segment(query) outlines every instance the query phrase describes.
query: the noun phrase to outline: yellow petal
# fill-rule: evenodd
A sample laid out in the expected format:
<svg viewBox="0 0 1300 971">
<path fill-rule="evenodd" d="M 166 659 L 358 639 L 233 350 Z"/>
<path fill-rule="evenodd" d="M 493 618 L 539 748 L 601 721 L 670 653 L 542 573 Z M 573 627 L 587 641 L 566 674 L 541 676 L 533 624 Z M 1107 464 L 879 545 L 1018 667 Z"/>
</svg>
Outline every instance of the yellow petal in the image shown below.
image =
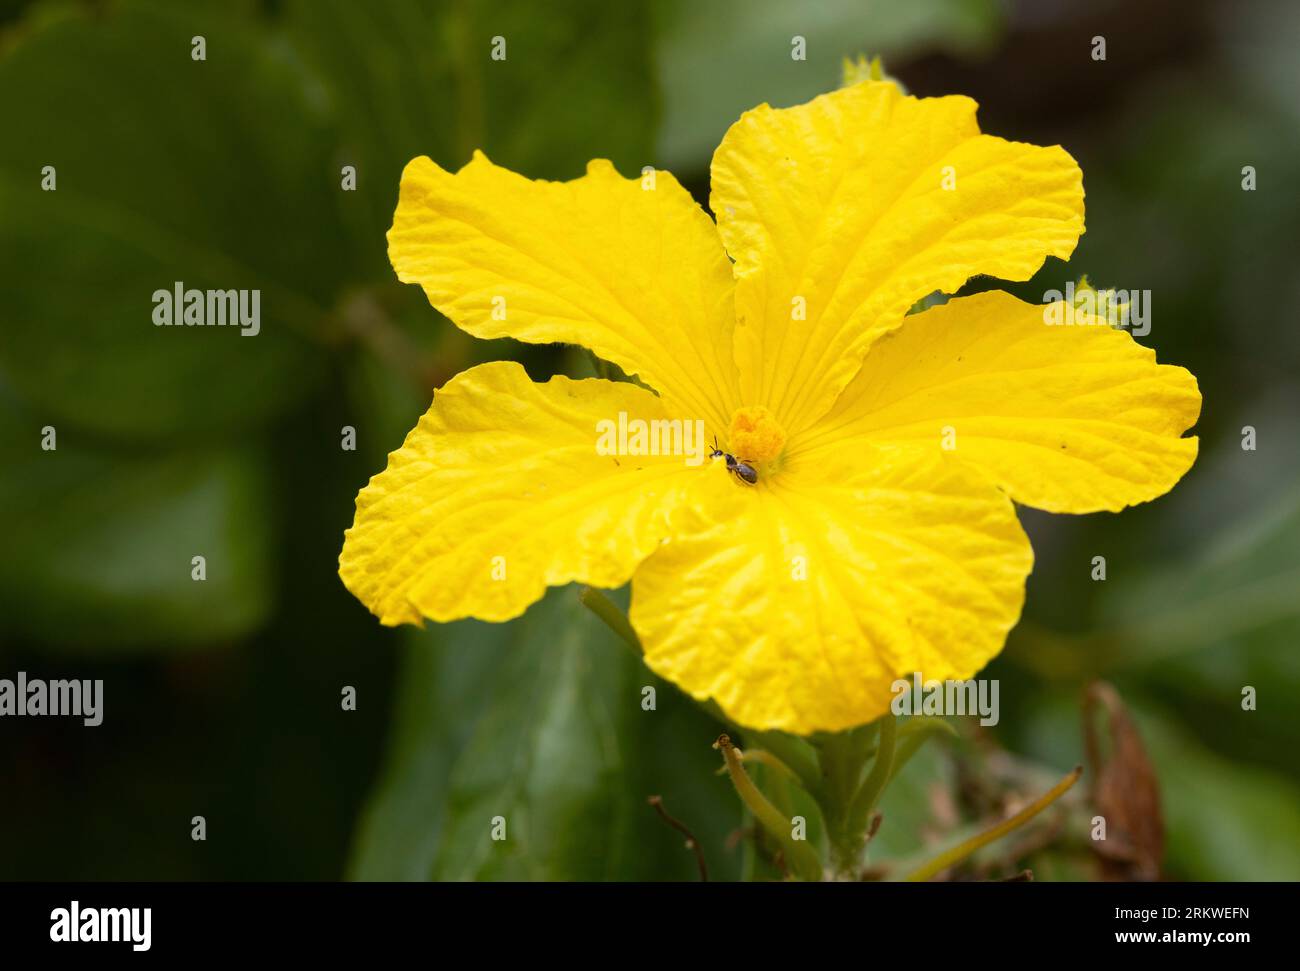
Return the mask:
<svg viewBox="0 0 1300 971">
<path fill-rule="evenodd" d="M 873 345 L 860 371 L 823 421 L 788 448 L 815 459 L 879 443 L 905 444 L 923 453 L 952 449 L 952 454 L 981 467 L 1017 502 L 1055 512 L 1080 513 L 1118 509 L 1163 495 L 1189 469 L 1197 454 L 1198 439 L 1179 437 L 1197 421 L 1201 400 L 1195 377 L 1181 367 L 1156 364 L 1154 352 L 1096 318 L 1074 325 L 1046 324 L 1044 309 L 998 291 L 959 299 L 907 318 L 902 327 Z"/>
<path fill-rule="evenodd" d="M 902 95 L 893 83 L 867 81 L 784 111 L 763 105 L 745 114 L 727 133 L 712 162 L 712 205 L 727 249 L 736 262 L 736 358 L 742 374 L 743 404 L 769 406 L 786 430 L 795 434 L 829 409 L 839 391 L 850 381 L 871 341 L 896 326 L 916 300 L 935 291 L 953 292 L 974 274 L 988 274 L 1011 280 L 1028 279 L 1049 255 L 1068 257 L 1083 229 L 1082 175 L 1065 150 L 1015 143 L 979 133 L 973 101 L 963 97 L 919 99 Z"/>
<path fill-rule="evenodd" d="M 399 204 L 388 237 L 390 258 L 400 280 L 421 284 L 433 306 L 471 334 L 484 338 L 510 337 L 532 343 L 564 342 L 582 344 L 664 394 L 680 417 L 704 418 L 715 431 L 725 429 L 735 403 L 737 378 L 732 346 L 734 285 L 728 261 L 712 221 L 668 172 L 655 172 L 638 179 L 623 179 L 606 160 L 592 161 L 585 176 L 569 182 L 533 181 L 499 167 L 479 153 L 454 176 L 423 156 L 410 162 L 402 175 Z"/>
<path fill-rule="evenodd" d="M 378 475 L 357 496 L 355 524 L 347 531 L 339 569 L 345 585 L 387 625 L 416 621 L 422 616 L 441 622 L 470 616 L 497 622 L 519 615 L 549 587 L 579 581 L 602 587 L 622 586 L 667 533 L 669 516 L 713 470 L 702 451 L 696 468 L 682 455 L 638 456 L 599 454 L 603 421 L 617 422 L 622 411 L 630 422 L 663 418 L 661 402 L 652 393 L 630 384 L 556 377 L 546 384 L 534 384 L 516 362 L 495 362 L 464 371 L 436 393 L 432 406 Z"/>
<path fill-rule="evenodd" d="M 648 666 L 699 699 L 713 697 L 736 722 L 756 728 L 793 731 L 838 730 L 870 721 L 888 710 L 893 681 L 917 671 L 926 679 L 968 678 L 995 656 L 1018 617 L 1033 556 L 1008 499 L 979 474 L 948 457 L 917 457 L 908 450 L 866 449 L 848 461 L 790 462 L 780 475 L 735 494 L 729 516 L 695 510 L 683 514 L 677 534 L 639 568 L 634 578 L 631 620 L 644 645 Z"/>
</svg>

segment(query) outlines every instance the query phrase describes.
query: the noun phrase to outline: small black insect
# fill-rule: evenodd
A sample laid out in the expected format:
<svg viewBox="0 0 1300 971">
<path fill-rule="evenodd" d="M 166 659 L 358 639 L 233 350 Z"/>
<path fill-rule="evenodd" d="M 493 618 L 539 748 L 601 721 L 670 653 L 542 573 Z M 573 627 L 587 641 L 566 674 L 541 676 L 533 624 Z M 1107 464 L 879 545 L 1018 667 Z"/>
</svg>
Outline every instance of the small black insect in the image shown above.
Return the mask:
<svg viewBox="0 0 1300 971">
<path fill-rule="evenodd" d="M 721 450 L 717 444 L 717 440 L 715 435 L 714 447 L 710 456 L 711 460 L 720 457 L 724 458 L 727 470 L 735 475 L 739 479 L 748 484 L 752 485 L 757 482 L 758 474 L 755 468 L 746 461 L 738 460 L 732 455 Z"/>
</svg>

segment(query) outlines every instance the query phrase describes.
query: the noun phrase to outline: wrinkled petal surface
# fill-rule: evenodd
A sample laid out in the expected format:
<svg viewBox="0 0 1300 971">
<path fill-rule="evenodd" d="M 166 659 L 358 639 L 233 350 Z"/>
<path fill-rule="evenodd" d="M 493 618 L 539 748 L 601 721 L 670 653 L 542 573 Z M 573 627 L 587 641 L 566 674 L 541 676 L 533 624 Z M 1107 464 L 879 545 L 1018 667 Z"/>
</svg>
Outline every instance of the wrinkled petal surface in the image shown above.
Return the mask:
<svg viewBox="0 0 1300 971">
<path fill-rule="evenodd" d="M 797 433 L 827 411 L 856 372 L 870 343 L 898 324 L 914 302 L 935 291 L 953 292 L 974 274 L 988 274 L 1010 280 L 1028 279 L 1049 256 L 1068 257 L 1084 227 L 1082 176 L 1076 162 L 1063 150 L 1010 142 L 978 132 L 975 102 L 961 96 L 918 99 L 902 95 L 893 83 L 868 81 L 781 111 L 764 105 L 746 113 L 728 132 L 713 158 L 711 204 L 737 276 L 735 345 L 745 404 L 770 406 L 789 433 Z"/>
<path fill-rule="evenodd" d="M 882 443 L 906 445 L 923 454 L 945 450 L 984 469 L 1016 502 L 1055 512 L 1079 513 L 1120 509 L 1166 493 L 1188 470 L 1197 456 L 1197 438 L 1180 436 L 1196 422 L 1202 402 L 1194 376 L 1184 368 L 1157 364 L 1154 352 L 1103 321 L 1082 316 L 1072 325 L 1045 323 L 1044 307 L 1026 303 L 1001 291 L 958 299 L 908 318 L 901 327 L 872 346 L 858 375 L 818 426 L 790 447 L 815 459 Z"/>
<path fill-rule="evenodd" d="M 731 718 L 749 727 L 797 732 L 843 729 L 873 720 L 889 708 L 892 681 L 918 670 L 925 679 L 968 678 L 997 654 L 1019 615 L 1033 555 L 1008 498 L 977 472 L 950 458 L 889 449 L 868 449 L 849 462 L 800 462 L 774 481 L 736 492 L 728 514 L 711 521 L 702 513 L 642 565 L 635 575 L 630 618 L 643 643 L 648 666 L 699 699 L 714 698 Z"/>
<path fill-rule="evenodd" d="M 665 395 L 678 418 L 705 419 L 714 431 L 724 430 L 733 408 L 738 380 L 732 348 L 734 316 L 732 271 L 712 221 L 668 172 L 654 172 L 652 178 L 624 179 L 607 160 L 592 161 L 585 176 L 569 182 L 533 181 L 498 166 L 476 151 L 473 160 L 453 175 L 426 158 L 413 159 L 403 173 L 398 207 L 388 237 L 390 259 L 401 281 L 421 284 L 433 306 L 466 331 L 481 338 L 509 337 L 532 343 L 566 342 L 583 345 Z"/>
<path fill-rule="evenodd" d="M 683 456 L 598 455 L 598 422 L 625 412 L 630 420 L 662 418 L 662 403 L 650 392 L 627 383 L 557 377 L 544 384 L 533 383 L 517 363 L 497 361 L 464 371 L 436 393 L 432 406 L 380 473 L 358 494 L 354 524 L 346 533 L 339 571 L 347 587 L 386 624 L 471 617 L 499 622 L 519 615 L 551 586 L 577 581 L 608 588 L 622 586 L 668 532 L 670 518 L 700 484 L 720 478 L 707 466 L 688 468 Z"/>
</svg>

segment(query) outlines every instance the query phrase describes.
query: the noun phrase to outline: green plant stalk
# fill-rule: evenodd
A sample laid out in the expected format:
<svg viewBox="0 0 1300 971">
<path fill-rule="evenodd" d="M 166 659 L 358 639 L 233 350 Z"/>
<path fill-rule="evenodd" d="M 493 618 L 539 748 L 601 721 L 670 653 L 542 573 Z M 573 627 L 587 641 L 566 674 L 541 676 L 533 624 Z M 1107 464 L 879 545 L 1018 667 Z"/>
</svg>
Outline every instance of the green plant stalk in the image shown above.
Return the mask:
<svg viewBox="0 0 1300 971">
<path fill-rule="evenodd" d="M 1044 795 L 1008 819 L 973 837 L 939 854 L 904 878 L 907 882 L 915 882 L 927 880 L 954 865 L 961 862 L 980 849 L 1026 823 L 1053 803 L 1074 785 L 1082 774 L 1082 766 L 1077 766 L 1073 770 Z"/>
<path fill-rule="evenodd" d="M 958 737 L 955 729 L 947 722 L 940 719 L 927 717 L 920 719 L 911 719 L 899 733 L 889 781 L 893 780 L 922 746 L 934 735 L 945 734 L 952 738 Z"/>
<path fill-rule="evenodd" d="M 894 775 L 895 757 L 898 734 L 897 717 L 890 712 L 880 719 L 880 735 L 875 757 L 869 774 L 854 798 L 848 817 L 849 832 L 864 836 L 871 812 L 875 807 L 888 783 Z"/>
<path fill-rule="evenodd" d="M 831 851 L 832 868 L 837 875 L 848 877 L 856 870 L 858 852 L 864 841 L 864 834 L 853 826 L 851 810 L 862 782 L 863 771 L 878 727 L 873 724 L 848 731 L 820 737 L 817 742 L 821 773 L 820 785 L 813 793 L 821 809 Z"/>
<path fill-rule="evenodd" d="M 768 751 L 793 772 L 800 784 L 806 791 L 815 796 L 821 784 L 821 770 L 815 756 L 806 742 L 799 738 L 775 731 L 766 732 L 746 732 L 745 737 L 751 740 L 758 746 Z"/>
<path fill-rule="evenodd" d="M 816 881 L 822 878 L 822 864 L 817 854 L 806 841 L 794 839 L 792 833 L 792 821 L 783 815 L 762 793 L 755 785 L 746 772 L 729 737 L 725 733 L 718 738 L 716 745 L 722 752 L 731 781 L 741 799 L 759 824 L 779 842 L 783 849 L 790 870 L 803 880 Z"/>
<path fill-rule="evenodd" d="M 758 761 L 754 759 L 755 752 L 760 750 L 744 749 L 742 762 L 761 766 L 761 771 L 751 773 L 761 791 L 765 791 L 770 801 L 784 817 L 791 818 L 796 814 L 795 807 L 791 794 L 791 782 L 794 777 L 774 768 L 775 761 Z M 771 753 L 760 753 L 770 757 Z"/>
<path fill-rule="evenodd" d="M 744 748 L 743 762 L 762 766 L 773 771 L 769 774 L 764 776 L 765 781 L 769 779 L 775 784 L 780 779 L 783 788 L 788 781 L 800 782 L 798 778 L 791 768 L 769 751 L 755 748 Z M 725 766 L 719 772 L 726 772 Z"/>
<path fill-rule="evenodd" d="M 580 602 L 590 610 L 616 634 L 634 649 L 640 657 L 643 653 L 642 646 L 626 615 L 607 595 L 595 588 L 587 586 L 580 590 L 578 596 Z"/>
</svg>

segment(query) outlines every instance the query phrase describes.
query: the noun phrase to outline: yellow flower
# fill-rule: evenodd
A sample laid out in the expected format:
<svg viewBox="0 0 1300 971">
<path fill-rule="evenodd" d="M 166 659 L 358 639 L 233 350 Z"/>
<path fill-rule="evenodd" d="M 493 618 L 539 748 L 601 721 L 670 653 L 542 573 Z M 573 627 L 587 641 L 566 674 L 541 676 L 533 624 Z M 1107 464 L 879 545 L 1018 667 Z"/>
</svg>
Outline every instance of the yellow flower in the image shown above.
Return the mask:
<svg viewBox="0 0 1300 971">
<path fill-rule="evenodd" d="M 517 363 L 485 363 L 451 379 L 383 471 L 361 492 L 339 563 L 344 583 L 385 623 L 515 618 L 552 586 L 576 581 L 612 589 L 632 580 L 631 619 L 652 669 L 745 725 L 804 733 L 857 726 L 887 711 L 892 681 L 918 671 L 927 679 L 970 678 L 996 655 L 1019 616 L 1033 556 L 1011 501 L 1057 512 L 1115 510 L 1164 494 L 1193 464 L 1198 440 L 1179 436 L 1196 421 L 1201 401 L 1194 378 L 1110 326 L 1048 326 L 1042 308 L 993 291 L 906 316 L 922 296 L 955 290 L 976 273 L 1024 281 L 1050 256 L 1069 257 L 1083 229 L 1082 174 L 1068 153 L 980 134 L 969 98 L 907 98 L 890 82 L 866 81 L 784 111 L 760 105 L 730 127 L 712 161 L 712 221 L 667 171 L 625 180 L 604 160 L 570 183 L 531 182 L 478 154 L 455 175 L 420 157 L 406 167 L 388 250 L 400 280 L 419 283 L 436 309 L 476 337 L 582 344 L 647 385 L 561 378 L 534 384 Z M 693 464 L 679 455 L 603 455 L 596 445 L 600 423 L 701 419 L 708 439 L 757 469 L 757 484 L 744 484 L 720 457 Z"/>
</svg>

